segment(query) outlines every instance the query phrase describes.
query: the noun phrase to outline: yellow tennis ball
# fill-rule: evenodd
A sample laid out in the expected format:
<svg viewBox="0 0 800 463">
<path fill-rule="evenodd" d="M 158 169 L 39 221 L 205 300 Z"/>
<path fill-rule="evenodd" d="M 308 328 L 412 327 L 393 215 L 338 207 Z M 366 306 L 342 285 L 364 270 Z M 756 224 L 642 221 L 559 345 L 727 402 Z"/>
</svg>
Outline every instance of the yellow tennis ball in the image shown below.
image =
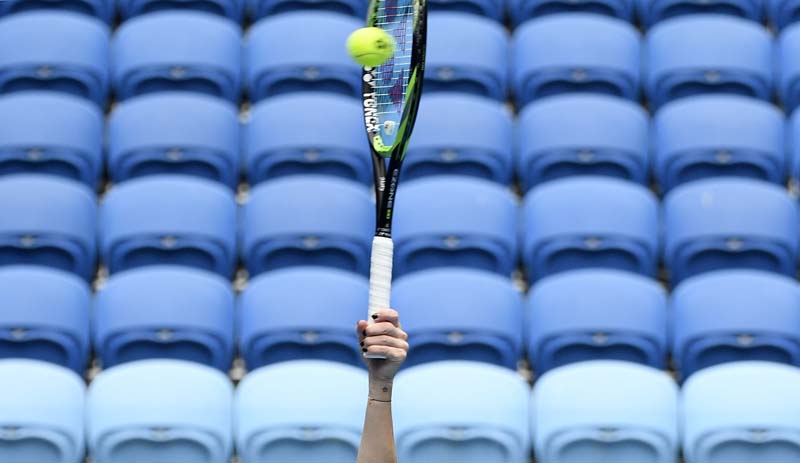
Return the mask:
<svg viewBox="0 0 800 463">
<path fill-rule="evenodd" d="M 395 46 L 395 42 L 392 36 L 387 33 L 382 29 L 377 27 L 365 27 L 355 31 L 347 38 L 347 47 L 348 51 L 354 60 L 364 66 L 375 67 L 380 65 L 393 55 Z"/>
</svg>

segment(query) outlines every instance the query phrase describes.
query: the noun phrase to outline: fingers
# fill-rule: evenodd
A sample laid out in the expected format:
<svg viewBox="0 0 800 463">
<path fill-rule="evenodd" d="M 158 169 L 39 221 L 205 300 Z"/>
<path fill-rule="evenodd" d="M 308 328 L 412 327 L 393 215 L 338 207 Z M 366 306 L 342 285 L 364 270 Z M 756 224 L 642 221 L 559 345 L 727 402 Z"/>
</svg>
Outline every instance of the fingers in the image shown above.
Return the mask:
<svg viewBox="0 0 800 463">
<path fill-rule="evenodd" d="M 366 353 L 371 354 L 383 356 L 387 361 L 394 362 L 403 362 L 407 356 L 407 352 L 405 349 L 395 348 L 384 345 L 372 345 L 367 348 Z"/>
<path fill-rule="evenodd" d="M 374 322 L 387 322 L 399 327 L 399 316 L 398 312 L 392 309 L 379 309 L 376 313 L 372 315 Z"/>
<path fill-rule="evenodd" d="M 361 334 L 367 333 L 366 336 L 379 336 L 383 335 L 400 339 L 407 342 L 408 336 L 404 331 L 393 324 L 389 322 L 377 322 L 370 325 L 368 325 Z"/>
<path fill-rule="evenodd" d="M 385 346 L 405 350 L 407 351 L 409 346 L 406 341 L 398 338 L 382 335 L 376 336 L 370 336 L 366 338 L 362 341 L 362 347 L 367 348 L 371 346 Z"/>
</svg>

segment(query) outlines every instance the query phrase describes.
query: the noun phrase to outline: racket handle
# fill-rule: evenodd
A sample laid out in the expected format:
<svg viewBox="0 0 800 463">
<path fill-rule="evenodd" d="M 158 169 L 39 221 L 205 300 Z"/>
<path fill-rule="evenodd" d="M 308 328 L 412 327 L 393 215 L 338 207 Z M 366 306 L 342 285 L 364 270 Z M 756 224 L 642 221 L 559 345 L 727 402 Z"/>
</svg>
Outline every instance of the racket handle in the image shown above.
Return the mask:
<svg viewBox="0 0 800 463">
<path fill-rule="evenodd" d="M 369 299 L 368 316 L 367 320 L 371 325 L 373 322 L 372 315 L 380 309 L 390 308 L 390 302 L 392 275 L 393 251 L 393 243 L 391 238 L 377 236 L 373 238 L 371 257 L 370 276 Z M 379 355 L 365 354 L 365 358 L 386 358 Z"/>
</svg>

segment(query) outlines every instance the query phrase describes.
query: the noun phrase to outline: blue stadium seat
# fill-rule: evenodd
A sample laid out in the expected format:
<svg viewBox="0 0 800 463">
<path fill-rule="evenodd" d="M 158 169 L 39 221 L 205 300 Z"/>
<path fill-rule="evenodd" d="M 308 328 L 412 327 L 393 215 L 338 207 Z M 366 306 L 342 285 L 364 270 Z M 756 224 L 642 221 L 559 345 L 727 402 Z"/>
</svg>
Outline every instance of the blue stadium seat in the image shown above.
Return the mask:
<svg viewBox="0 0 800 463">
<path fill-rule="evenodd" d="M 789 177 L 796 179 L 800 179 L 800 111 L 793 111 L 786 125 L 786 147 L 789 169 Z"/>
<path fill-rule="evenodd" d="M 113 20 L 115 9 L 115 0 L 6 0 L 0 4 L 0 16 L 28 11 L 39 10 L 54 10 L 69 11 L 94 16 L 108 23 Z"/>
<path fill-rule="evenodd" d="M 57 270 L 31 266 L 0 266 L 0 358 L 26 358 L 51 362 L 71 369 L 81 375 L 87 364 L 89 356 L 89 315 L 91 304 L 91 292 L 86 282 L 71 274 Z"/>
<path fill-rule="evenodd" d="M 244 14 L 246 0 L 130 0 L 116 0 L 121 14 L 122 18 L 126 20 L 132 17 L 149 13 L 166 10 L 174 10 L 178 9 L 199 11 L 224 16 L 236 22 L 240 22 L 243 18 Z"/>
<path fill-rule="evenodd" d="M 52 92 L 19 92 L 0 97 L 0 175 L 22 173 L 39 173 L 56 175 L 80 181 L 92 187 L 97 186 L 102 170 L 103 116 L 100 110 L 92 103 L 70 95 Z"/>
<path fill-rule="evenodd" d="M 620 360 L 638 363 L 662 369 L 666 367 L 667 349 L 667 295 L 660 285 L 651 279 L 628 272 L 604 269 L 589 269 L 566 272 L 543 279 L 533 287 L 527 302 L 527 343 L 530 360 L 538 375 L 557 367 L 585 360 Z"/>
<path fill-rule="evenodd" d="M 630 24 L 621 20 L 588 13 L 550 15 L 528 21 L 515 30 L 512 46 L 512 85 L 517 105 L 521 107 L 536 99 L 552 95 L 575 92 L 599 93 L 635 100 L 639 97 L 641 38 L 637 30 Z"/>
<path fill-rule="evenodd" d="M 521 297 L 509 278 L 478 270 L 453 268 L 445 268 L 418 272 L 399 279 L 394 283 L 392 301 L 394 306 L 401 312 L 403 328 L 412 340 L 408 357 L 405 363 L 406 367 L 429 362 L 444 360 L 465 360 L 486 362 L 516 369 L 518 360 L 522 357 L 522 336 L 523 314 Z"/>
<path fill-rule="evenodd" d="M 768 100 L 772 93 L 772 39 L 768 30 L 756 22 L 725 15 L 692 15 L 658 23 L 646 36 L 646 60 L 644 80 L 645 91 L 652 107 L 656 108 L 674 99 L 705 93 L 719 93 L 734 94 Z"/>
<path fill-rule="evenodd" d="M 281 462 L 326 463 L 355 461 L 361 436 L 367 390 L 367 376 L 362 369 L 337 363 L 314 360 L 302 360 L 282 363 L 261 368 L 248 374 L 237 388 L 235 402 L 237 451 L 243 463 Z"/>
<path fill-rule="evenodd" d="M 644 26 L 651 26 L 660 21 L 680 16 L 686 16 L 704 14 L 714 14 L 727 15 L 751 20 L 757 23 L 762 23 L 765 15 L 765 4 L 772 0 L 705 0 L 701 1 L 689 0 L 637 0 L 637 4 L 641 21 Z"/>
<path fill-rule="evenodd" d="M 729 176 L 753 178 L 782 184 L 786 179 L 787 167 L 785 150 L 784 117 L 780 110 L 769 103 L 742 96 L 716 94 L 682 99 L 668 104 L 656 113 L 653 125 L 654 169 L 656 178 L 664 192 L 684 182 L 710 177 Z"/>
<path fill-rule="evenodd" d="M 261 184 L 252 190 L 249 201 L 244 208 L 242 219 L 242 259 L 251 276 L 267 271 L 298 265 L 317 265 L 342 269 L 364 274 L 368 273 L 372 237 L 374 229 L 374 207 L 367 187 L 346 180 L 316 175 L 307 175 L 282 178 Z"/>
<path fill-rule="evenodd" d="M 112 79 L 117 99 L 122 100 L 138 95 L 155 92 L 172 90 L 202 93 L 230 100 L 239 103 L 241 76 L 241 31 L 239 25 L 226 18 L 195 11 L 166 11 L 140 16 L 127 21 L 117 30 L 112 43 Z"/>
<path fill-rule="evenodd" d="M 249 370 L 283 361 L 301 359 L 317 359 L 341 362 L 359 366 L 363 364 L 357 337 L 354 329 L 356 321 L 363 317 L 368 297 L 368 282 L 365 277 L 336 269 L 320 267 L 296 267 L 263 274 L 249 281 L 240 298 L 237 319 L 237 331 L 239 335 L 239 349 Z"/>
<path fill-rule="evenodd" d="M 508 93 L 508 51 L 509 39 L 505 28 L 496 21 L 472 14 L 459 12 L 435 12 L 430 14 L 428 27 L 424 89 L 427 93 L 447 91 L 463 93 L 492 98 L 501 101 L 505 101 Z"/>
<path fill-rule="evenodd" d="M 191 175 L 218 181 L 235 188 L 239 179 L 240 149 L 240 131 L 237 108 L 228 102 L 207 95 L 185 92 L 164 92 L 134 98 L 119 104 L 110 117 L 108 131 L 108 168 L 110 179 L 115 182 L 120 182 L 133 178 L 160 173 Z"/>
<path fill-rule="evenodd" d="M 449 462 L 472 463 L 527 463 L 529 459 L 530 440 L 527 422 L 529 391 L 527 383 L 514 372 L 504 368 L 479 362 L 457 361 L 446 361 L 417 366 L 401 372 L 396 379 L 394 391 L 395 435 L 397 440 L 398 460 L 407 463 Z"/>
<path fill-rule="evenodd" d="M 216 463 L 227 462 L 232 451 L 232 410 L 233 388 L 227 376 L 215 369 L 191 362 L 161 359 L 132 362 L 102 371 L 94 380 L 89 389 L 87 403 L 88 446 L 96 463 L 141 463 L 145 462 L 204 463 Z"/>
<path fill-rule="evenodd" d="M 684 379 L 698 370 L 721 363 L 748 360 L 772 361 L 800 366 L 800 286 L 792 279 L 771 273 L 749 270 L 729 270 L 706 273 L 686 280 L 675 289 L 672 300 L 673 350 L 676 366 Z"/>
<path fill-rule="evenodd" d="M 326 91 L 356 97 L 361 96 L 361 67 L 350 58 L 343 44 L 352 31 L 363 26 L 363 22 L 353 17 L 329 12 L 304 12 L 287 13 L 262 19 L 251 27 L 245 49 L 246 68 L 245 73 L 250 99 L 255 102 L 270 96 L 297 91 Z M 287 47 L 287 36 L 292 38 L 292 45 Z M 296 34 L 299 29 L 304 34 Z"/>
<path fill-rule="evenodd" d="M 614 17 L 629 22 L 633 22 L 636 8 L 636 0 L 509 0 L 509 14 L 512 25 L 517 26 L 530 19 L 553 14 L 566 13 L 589 13 Z"/>
<path fill-rule="evenodd" d="M 516 128 L 517 172 L 524 192 L 543 182 L 576 175 L 600 175 L 625 179 L 643 184 L 647 182 L 649 174 L 648 143 L 648 116 L 640 105 L 619 98 L 603 95 L 578 94 L 557 96 L 540 100 L 525 107 L 520 113 Z"/>
<path fill-rule="evenodd" d="M 800 53 L 800 25 L 796 24 L 792 24 L 783 31 L 778 37 L 776 58 L 778 71 L 777 74 L 777 89 L 779 97 L 783 104 L 785 110 L 790 113 L 800 105 L 800 59 L 797 54 Z"/>
<path fill-rule="evenodd" d="M 796 0 L 764 0 L 768 19 L 772 26 L 778 31 L 789 26 L 794 23 L 800 21 L 800 3 Z"/>
<path fill-rule="evenodd" d="M 107 25 L 96 19 L 82 14 L 60 11 L 35 11 L 0 17 L 0 42 L 7 45 L 0 48 L 0 94 L 26 90 L 47 90 L 58 91 L 89 99 L 102 106 L 105 102 L 108 90 L 108 59 L 110 32 Z"/>
<path fill-rule="evenodd" d="M 87 187 L 77 182 L 52 176 L 19 174 L 0 178 L 0 217 L 8 218 L 0 221 L 0 266 L 21 264 L 42 265 L 75 273 L 89 280 L 94 276 L 96 253 L 95 232 L 96 210 L 95 197 Z"/>
<path fill-rule="evenodd" d="M 598 461 L 621 463 L 678 463 L 678 388 L 668 374 L 652 368 L 628 362 L 605 360 L 575 363 L 553 370 L 541 377 L 534 387 L 531 408 L 532 427 L 535 438 L 535 453 L 537 460 L 546 463 L 583 463 Z"/>
<path fill-rule="evenodd" d="M 688 462 L 697 463 L 786 463 L 800 460 L 800 368 L 768 362 L 736 362 L 709 368 L 695 374 L 684 384 L 682 400 L 683 450 Z"/>
<path fill-rule="evenodd" d="M 428 268 L 448 266 L 465 267 L 489 271 L 508 277 L 515 267 L 517 255 L 517 205 L 513 194 L 504 187 L 489 181 L 461 176 L 439 176 L 419 179 L 401 185 L 394 213 L 394 275 L 399 276 L 403 274 Z"/>
<path fill-rule="evenodd" d="M 228 278 L 233 274 L 236 258 L 236 226 L 237 208 L 233 193 L 230 189 L 211 181 L 184 176 L 159 175 L 132 180 L 114 188 L 107 194 L 101 211 L 100 232 L 101 236 L 100 249 L 105 263 L 111 273 L 141 266 L 159 264 L 185 265 L 215 272 Z"/>
<path fill-rule="evenodd" d="M 81 378 L 70 370 L 51 364 L 33 360 L 9 359 L 0 361 L 0 410 L 0 430 L 0 461 L 24 463 L 75 463 L 84 459 L 84 419 L 85 387 Z"/>
<path fill-rule="evenodd" d="M 365 131 L 360 100 L 330 93 L 309 91 L 271 97 L 255 105 L 245 131 L 244 158 L 247 179 L 251 185 L 282 176 L 300 174 L 321 174 L 355 180 L 368 185 L 372 184 L 372 169 L 368 145 L 365 141 Z"/>
<path fill-rule="evenodd" d="M 205 271 L 175 266 L 151 266 L 114 274 L 97 296 L 93 318 L 95 349 L 104 369 L 130 361 L 155 358 L 167 358 L 192 361 L 214 367 L 227 372 L 232 362 L 234 346 L 234 295 L 229 283 L 217 275 Z"/>
<path fill-rule="evenodd" d="M 783 188 L 761 181 L 746 179 L 719 178 L 692 182 L 672 190 L 664 199 L 663 214 L 665 235 L 664 261 L 671 274 L 673 284 L 693 275 L 708 271 L 730 268 L 750 268 L 776 272 L 790 276 L 794 275 L 798 252 L 798 206 Z"/>
<path fill-rule="evenodd" d="M 656 197 L 644 187 L 630 182 L 606 177 L 586 176 L 549 182 L 532 190 L 526 195 L 523 206 L 522 258 L 529 280 L 533 281 L 548 275 L 568 270 L 597 267 L 631 271 L 647 276 L 655 276 L 658 262 L 658 203 Z"/>
<path fill-rule="evenodd" d="M 328 11 L 347 15 L 354 16 L 360 19 L 365 17 L 368 5 L 368 2 L 361 0 L 245 0 L 253 20 L 257 21 L 267 16 L 289 12 L 298 11 Z"/>
<path fill-rule="evenodd" d="M 500 22 L 504 22 L 505 16 L 506 2 L 503 0 L 432 0 L 427 3 L 429 12 L 456 12 L 467 13 L 491 19 Z"/>
<path fill-rule="evenodd" d="M 512 118 L 510 112 L 500 103 L 476 96 L 450 93 L 427 94 L 421 101 L 413 137 L 410 141 L 402 172 L 404 180 L 439 174 L 456 174 L 482 178 L 509 185 L 512 178 Z"/>
</svg>

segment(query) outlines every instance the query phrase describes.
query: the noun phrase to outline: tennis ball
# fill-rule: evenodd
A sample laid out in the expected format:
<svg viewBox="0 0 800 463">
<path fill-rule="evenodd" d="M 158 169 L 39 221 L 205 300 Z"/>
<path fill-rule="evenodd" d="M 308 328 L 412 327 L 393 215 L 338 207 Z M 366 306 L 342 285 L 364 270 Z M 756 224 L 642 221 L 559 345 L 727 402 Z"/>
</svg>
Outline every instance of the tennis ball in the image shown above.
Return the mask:
<svg viewBox="0 0 800 463">
<path fill-rule="evenodd" d="M 393 55 L 395 46 L 395 42 L 392 36 L 387 33 L 382 29 L 377 27 L 365 27 L 355 31 L 347 38 L 347 47 L 348 51 L 354 60 L 364 66 L 375 67 L 380 65 Z"/>
</svg>

